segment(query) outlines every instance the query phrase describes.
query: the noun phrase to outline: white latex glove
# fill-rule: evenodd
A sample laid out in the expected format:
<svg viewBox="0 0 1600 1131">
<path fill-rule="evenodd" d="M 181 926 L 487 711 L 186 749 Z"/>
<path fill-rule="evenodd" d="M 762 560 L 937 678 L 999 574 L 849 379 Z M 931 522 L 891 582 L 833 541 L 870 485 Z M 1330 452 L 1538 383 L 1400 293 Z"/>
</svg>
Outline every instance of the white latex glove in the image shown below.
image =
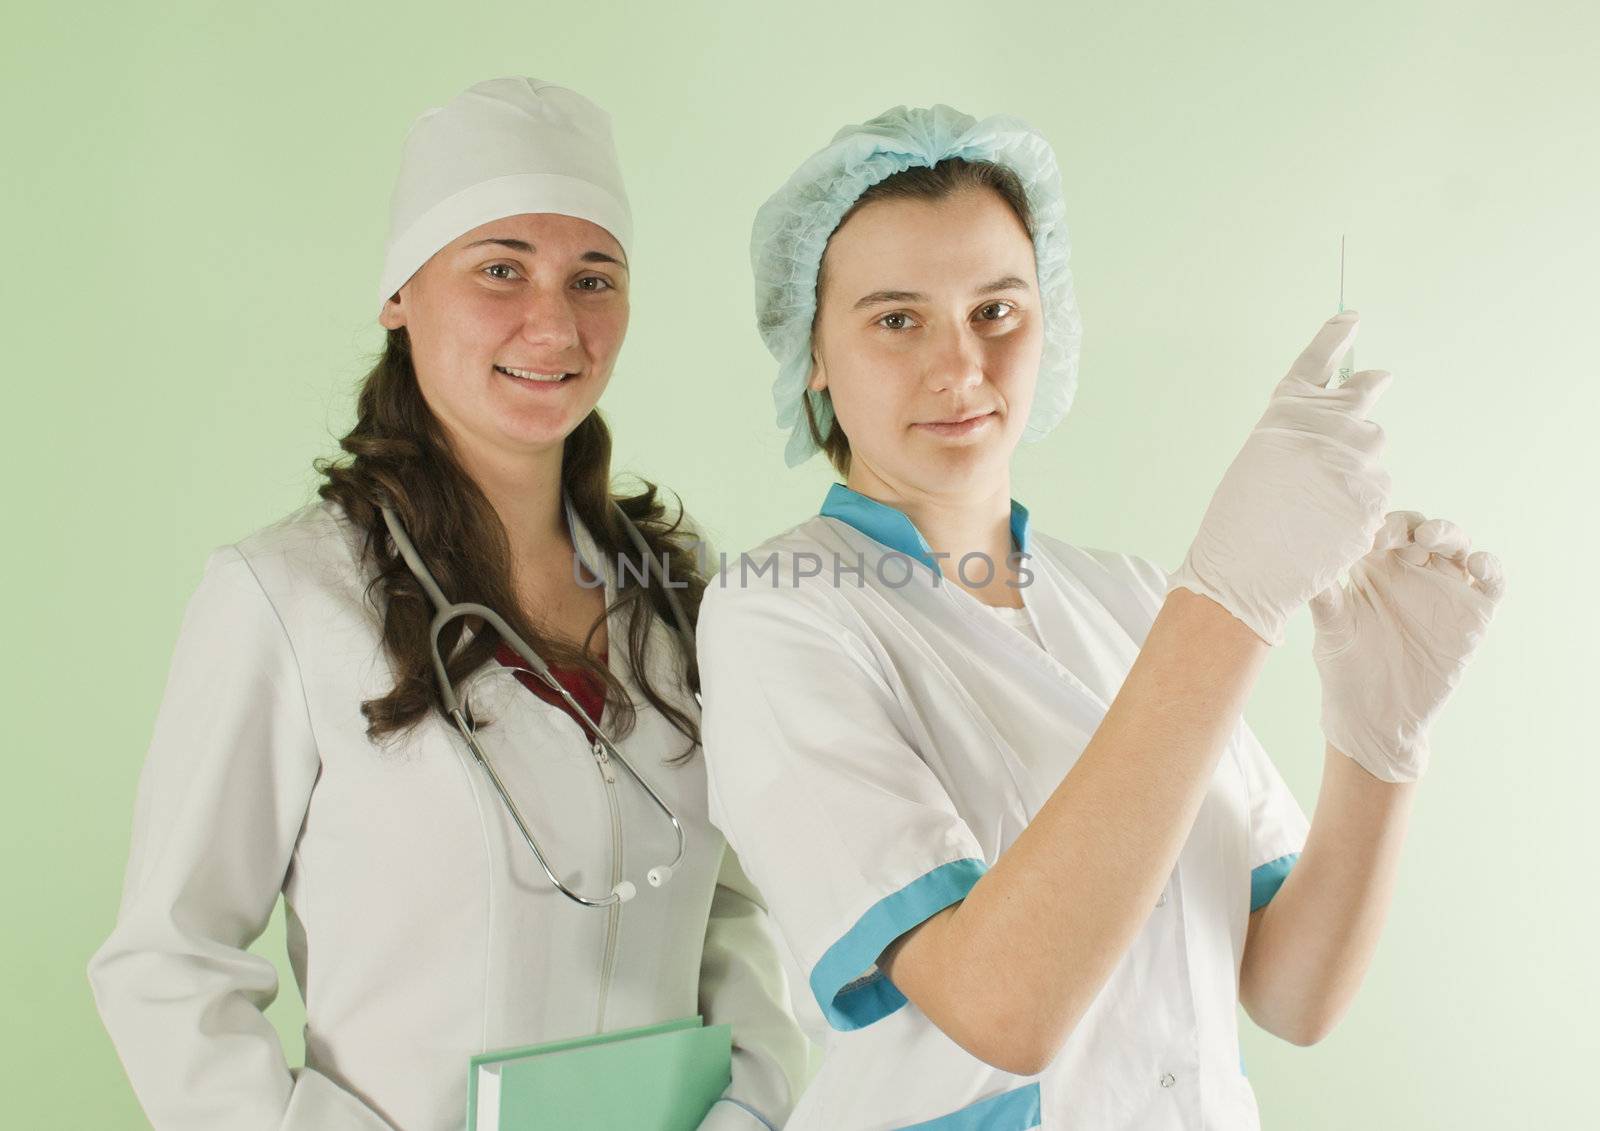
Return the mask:
<svg viewBox="0 0 1600 1131">
<path fill-rule="evenodd" d="M 1333 585 L 1309 603 L 1316 631 L 1312 653 L 1322 679 L 1322 731 L 1330 744 L 1387 783 L 1416 781 L 1427 768 L 1429 725 L 1455 687 L 1482 638 L 1506 587 L 1499 559 L 1485 551 L 1470 552 L 1470 539 L 1457 525 L 1409 510 L 1388 514 L 1369 553 L 1352 566 L 1347 586 Z"/>
<path fill-rule="evenodd" d="M 1171 577 L 1168 590 L 1180 586 L 1216 601 L 1271 645 L 1282 644 L 1284 622 L 1297 609 L 1326 588 L 1370 547 L 1388 504 L 1390 476 L 1378 463 L 1386 440 L 1382 428 L 1365 417 L 1393 377 L 1386 370 L 1357 371 L 1342 387 L 1328 388 L 1329 381 L 1356 334 L 1358 314 L 1347 311 L 1326 322 L 1273 391 L 1267 409 L 1222 477 L 1184 562 Z"/>
</svg>

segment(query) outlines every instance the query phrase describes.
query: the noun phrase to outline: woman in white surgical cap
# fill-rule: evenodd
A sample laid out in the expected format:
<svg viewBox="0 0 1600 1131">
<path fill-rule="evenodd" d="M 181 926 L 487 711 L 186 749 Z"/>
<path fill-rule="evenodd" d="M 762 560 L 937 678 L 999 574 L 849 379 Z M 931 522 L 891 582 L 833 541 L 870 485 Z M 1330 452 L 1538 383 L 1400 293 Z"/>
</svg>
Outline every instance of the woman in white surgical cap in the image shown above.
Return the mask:
<svg viewBox="0 0 1600 1131">
<path fill-rule="evenodd" d="M 759 327 L 779 366 L 775 392 L 791 465 L 822 449 L 840 474 L 817 514 L 729 562 L 705 592 L 698 635 L 711 813 L 765 897 L 830 1029 L 821 1070 L 790 1118 L 791 1131 L 903 1128 L 1237 1130 L 1259 1122 L 1238 1049 L 1237 1005 L 1265 1029 L 1302 1046 L 1321 1039 L 1345 1011 L 1371 958 L 1389 900 L 1412 792 L 1427 760 L 1427 729 L 1478 644 L 1502 591 L 1499 565 L 1451 524 L 1388 508 L 1382 431 L 1366 417 L 1391 375 L 1364 370 L 1338 388 L 1329 381 L 1357 330 L 1353 313 L 1329 320 L 1278 384 L 1221 482 L 1175 575 L 1136 555 L 1080 546 L 1038 531 L 1011 492 L 1010 458 L 1020 440 L 1044 437 L 1072 403 L 1079 336 L 1056 161 L 1045 139 L 1016 118 L 974 119 L 943 106 L 895 110 L 841 131 L 759 210 L 752 245 Z M 1240 713 L 1286 618 L 1312 604 L 1328 746 L 1315 820 L 1309 823 Z"/>
<path fill-rule="evenodd" d="M 649 486 L 619 495 L 610 482 L 611 436 L 597 410 L 628 326 L 632 228 L 607 114 L 572 89 L 518 77 L 483 82 L 417 119 L 406 139 L 378 296 L 385 351 L 363 385 L 342 460 L 322 463 L 321 500 L 213 554 L 186 612 L 136 802 L 132 849 L 118 924 L 89 967 L 97 1004 L 139 1098 L 157 1131 L 460 1131 L 466 1120 L 470 1055 L 692 1017 L 733 1027 L 732 1082 L 700 1126 L 717 1131 L 770 1131 L 786 1118 L 807 1062 L 763 905 L 707 816 L 691 630 L 701 594 L 692 527 Z M 306 1011 L 304 1068 L 291 1067 L 264 1009 L 278 990 L 272 963 L 248 951 L 283 894 L 290 959 Z"/>
</svg>

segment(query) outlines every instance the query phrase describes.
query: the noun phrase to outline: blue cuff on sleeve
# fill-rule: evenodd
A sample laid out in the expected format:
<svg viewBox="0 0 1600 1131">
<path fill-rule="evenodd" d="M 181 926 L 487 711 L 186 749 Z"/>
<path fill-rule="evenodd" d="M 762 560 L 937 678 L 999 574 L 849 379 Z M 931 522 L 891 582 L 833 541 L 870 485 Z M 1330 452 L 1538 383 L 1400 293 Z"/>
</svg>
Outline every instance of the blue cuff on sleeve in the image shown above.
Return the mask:
<svg viewBox="0 0 1600 1131">
<path fill-rule="evenodd" d="M 874 904 L 843 937 L 830 946 L 812 970 L 809 983 L 823 1015 L 832 1027 L 842 1032 L 862 1028 L 898 1010 L 907 1000 L 879 970 L 860 978 L 892 941 L 944 908 L 962 900 L 987 870 L 983 860 L 969 857 L 943 864 Z"/>
<path fill-rule="evenodd" d="M 1296 851 L 1278 858 L 1251 870 L 1251 894 L 1250 911 L 1254 912 L 1267 904 L 1278 891 L 1300 854 Z"/>
</svg>

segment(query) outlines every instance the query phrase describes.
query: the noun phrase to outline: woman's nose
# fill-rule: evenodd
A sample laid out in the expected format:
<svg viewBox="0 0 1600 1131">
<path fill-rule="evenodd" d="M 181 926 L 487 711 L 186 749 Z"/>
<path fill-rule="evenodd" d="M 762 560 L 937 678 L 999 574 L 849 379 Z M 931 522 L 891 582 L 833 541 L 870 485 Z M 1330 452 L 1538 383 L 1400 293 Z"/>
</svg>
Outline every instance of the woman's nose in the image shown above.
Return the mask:
<svg viewBox="0 0 1600 1131">
<path fill-rule="evenodd" d="M 577 321 L 570 299 L 564 289 L 554 290 L 539 289 L 531 293 L 526 304 L 520 333 L 524 340 L 552 350 L 565 350 L 580 343 Z"/>
<path fill-rule="evenodd" d="M 956 329 L 938 337 L 933 344 L 925 375 L 925 384 L 930 391 L 959 390 L 976 386 L 983 381 L 982 351 L 976 337 L 962 329 Z"/>
</svg>

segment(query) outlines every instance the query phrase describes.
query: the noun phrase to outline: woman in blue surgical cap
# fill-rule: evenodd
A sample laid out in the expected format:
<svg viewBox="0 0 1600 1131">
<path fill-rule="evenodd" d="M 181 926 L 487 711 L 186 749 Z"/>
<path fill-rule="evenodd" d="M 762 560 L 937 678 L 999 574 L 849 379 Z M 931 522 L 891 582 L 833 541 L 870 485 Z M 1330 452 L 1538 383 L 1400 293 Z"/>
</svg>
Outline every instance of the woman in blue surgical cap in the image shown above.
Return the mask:
<svg viewBox="0 0 1600 1131">
<path fill-rule="evenodd" d="M 1299 1045 L 1319 1041 L 1347 1008 L 1373 952 L 1391 895 L 1409 804 L 1427 758 L 1427 729 L 1478 644 L 1503 589 L 1499 564 L 1451 524 L 1388 508 L 1382 430 L 1366 418 L 1390 374 L 1365 370 L 1337 388 L 1329 381 L 1357 330 L 1353 313 L 1326 322 L 1280 382 L 1219 485 L 1182 566 L 1172 575 L 1139 555 L 1079 546 L 1038 531 L 1012 492 L 1010 462 L 1017 443 L 1047 435 L 1073 401 L 1079 336 L 1056 161 L 1043 137 L 1015 118 L 974 119 L 942 106 L 894 110 L 841 131 L 760 209 L 751 243 L 759 327 L 779 366 L 774 394 L 792 465 L 821 449 L 839 474 L 816 515 L 748 552 L 708 585 L 698 634 L 712 815 L 767 900 L 830 1029 L 822 1066 L 789 1128 L 1242 1129 L 1259 1123 L 1238 1051 L 1237 1005 L 1264 1028 Z M 1307 602 L 1314 612 L 1327 753 L 1314 822 L 1308 820 L 1240 713 L 1286 618 Z"/>
<path fill-rule="evenodd" d="M 479 84 L 416 120 L 406 140 L 377 300 L 385 351 L 363 385 L 343 461 L 324 464 L 321 500 L 214 554 L 188 607 L 140 785 L 125 890 L 117 925 L 89 968 L 98 1006 L 144 1109 L 158 1131 L 459 1131 L 465 1119 L 470 1055 L 703 1015 L 706 1025 L 732 1024 L 732 1082 L 700 1126 L 708 1131 L 769 1131 L 784 1120 L 805 1069 L 806 1044 L 794 1021 L 762 904 L 707 818 L 691 630 L 701 591 L 691 527 L 646 486 L 621 494 L 611 484 L 611 436 L 597 410 L 628 326 L 633 231 L 607 114 L 580 94 L 555 84 L 507 77 Z M 264 1009 L 278 989 L 272 963 L 248 951 L 283 894 L 290 959 L 306 1010 L 305 1067 L 292 1069 Z M 637 537 L 672 578 L 642 575 Z M 469 601 L 472 615 L 434 622 L 440 609 Z"/>
</svg>

